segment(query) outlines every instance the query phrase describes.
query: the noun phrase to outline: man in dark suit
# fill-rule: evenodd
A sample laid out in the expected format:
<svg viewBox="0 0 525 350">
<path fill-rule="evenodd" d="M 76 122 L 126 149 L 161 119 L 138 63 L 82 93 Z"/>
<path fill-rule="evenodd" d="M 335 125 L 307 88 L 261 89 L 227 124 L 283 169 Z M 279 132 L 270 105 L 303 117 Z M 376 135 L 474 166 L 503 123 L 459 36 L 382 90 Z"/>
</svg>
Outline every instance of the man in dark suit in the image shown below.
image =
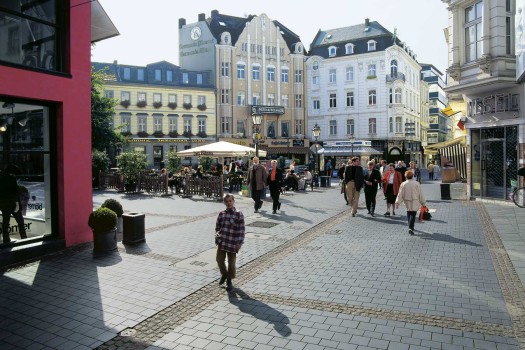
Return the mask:
<svg viewBox="0 0 525 350">
<path fill-rule="evenodd" d="M 341 182 L 341 187 L 342 185 L 341 191 L 344 195 L 344 199 L 345 199 L 347 205 L 349 204 L 347 199 L 346 188 L 345 176 L 345 172 L 346 164 L 345 166 L 344 162 L 338 170 L 338 176 Z"/>
<path fill-rule="evenodd" d="M 406 170 L 406 166 L 405 166 L 403 161 L 399 160 L 401 161 L 398 161 L 396 168 L 395 166 L 395 171 L 397 171 L 401 173 L 403 183 L 406 180 L 405 175 Z"/>
<path fill-rule="evenodd" d="M 281 189 L 283 185 L 283 174 L 282 169 L 278 168 L 277 164 L 277 160 L 271 160 L 271 167 L 269 172 L 267 181 L 270 191 L 271 197 L 273 201 L 272 214 L 276 214 L 277 210 L 280 210 L 281 204 L 279 200 Z"/>
<path fill-rule="evenodd" d="M 359 163 L 359 157 L 354 157 L 346 168 L 345 171 L 345 177 L 347 198 L 349 203 L 352 207 L 352 216 L 355 217 L 357 213 L 360 191 L 364 184 L 363 170 Z"/>
<path fill-rule="evenodd" d="M 364 185 L 365 201 L 368 212 L 371 216 L 374 216 L 375 209 L 376 203 L 376 197 L 378 189 L 378 184 L 381 183 L 381 176 L 379 171 L 374 166 L 374 161 L 369 161 L 367 169 L 364 170 Z"/>
</svg>

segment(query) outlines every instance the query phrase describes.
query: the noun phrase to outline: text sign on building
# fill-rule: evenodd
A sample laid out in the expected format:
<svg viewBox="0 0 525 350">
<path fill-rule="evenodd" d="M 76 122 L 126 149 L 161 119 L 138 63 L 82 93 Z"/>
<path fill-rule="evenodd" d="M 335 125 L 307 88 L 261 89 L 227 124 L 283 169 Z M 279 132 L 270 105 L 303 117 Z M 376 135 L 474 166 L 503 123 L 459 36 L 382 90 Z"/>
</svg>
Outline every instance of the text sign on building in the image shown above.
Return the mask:
<svg viewBox="0 0 525 350">
<path fill-rule="evenodd" d="M 268 106 L 258 105 L 255 105 L 251 106 L 251 113 L 252 115 L 263 114 L 277 114 L 281 115 L 285 113 L 284 107 L 280 106 Z"/>
<path fill-rule="evenodd" d="M 514 94 L 511 93 L 507 94 L 497 94 L 491 95 L 481 98 L 476 98 L 467 103 L 467 116 L 472 117 L 476 115 L 481 115 L 490 113 L 494 113 L 514 111 L 519 111 L 519 94 Z"/>
</svg>

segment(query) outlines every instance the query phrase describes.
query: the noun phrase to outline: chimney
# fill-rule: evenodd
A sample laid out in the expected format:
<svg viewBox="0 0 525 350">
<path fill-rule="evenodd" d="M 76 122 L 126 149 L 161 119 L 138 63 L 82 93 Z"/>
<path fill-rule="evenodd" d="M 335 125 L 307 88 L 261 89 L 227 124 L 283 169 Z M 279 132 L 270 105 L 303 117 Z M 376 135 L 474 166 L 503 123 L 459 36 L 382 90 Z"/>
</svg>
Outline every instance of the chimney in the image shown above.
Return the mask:
<svg viewBox="0 0 525 350">
<path fill-rule="evenodd" d="M 179 18 L 179 29 L 180 29 L 184 26 L 186 25 L 186 21 L 185 18 Z"/>
<path fill-rule="evenodd" d="M 205 15 L 204 13 L 200 13 L 199 15 L 198 13 L 198 22 L 206 21 L 205 20 Z"/>
<path fill-rule="evenodd" d="M 118 63 L 117 59 L 116 61 L 115 59 L 113 62 L 114 65 L 117 65 Z"/>
<path fill-rule="evenodd" d="M 364 31 L 368 31 L 369 29 L 369 18 L 366 18 L 365 21 L 365 27 Z"/>
<path fill-rule="evenodd" d="M 219 15 L 219 11 L 217 10 L 212 10 L 211 12 L 211 16 L 212 18 L 218 15 Z"/>
</svg>

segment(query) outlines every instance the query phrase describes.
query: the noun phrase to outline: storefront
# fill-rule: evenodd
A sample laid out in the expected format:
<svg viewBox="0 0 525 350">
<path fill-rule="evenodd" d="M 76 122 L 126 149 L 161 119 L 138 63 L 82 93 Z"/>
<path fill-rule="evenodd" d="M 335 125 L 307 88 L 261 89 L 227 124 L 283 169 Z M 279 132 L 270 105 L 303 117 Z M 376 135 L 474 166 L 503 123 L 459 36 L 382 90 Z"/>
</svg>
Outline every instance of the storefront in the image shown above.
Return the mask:
<svg viewBox="0 0 525 350">
<path fill-rule="evenodd" d="M 309 140 L 305 139 L 279 138 L 261 138 L 258 144 L 258 148 L 267 152 L 266 159 L 276 159 L 280 157 L 287 159 L 295 159 L 298 164 L 308 164 L 310 152 L 309 151 Z M 225 141 L 250 147 L 256 147 L 252 139 L 244 138 L 221 138 L 220 141 Z"/>
</svg>

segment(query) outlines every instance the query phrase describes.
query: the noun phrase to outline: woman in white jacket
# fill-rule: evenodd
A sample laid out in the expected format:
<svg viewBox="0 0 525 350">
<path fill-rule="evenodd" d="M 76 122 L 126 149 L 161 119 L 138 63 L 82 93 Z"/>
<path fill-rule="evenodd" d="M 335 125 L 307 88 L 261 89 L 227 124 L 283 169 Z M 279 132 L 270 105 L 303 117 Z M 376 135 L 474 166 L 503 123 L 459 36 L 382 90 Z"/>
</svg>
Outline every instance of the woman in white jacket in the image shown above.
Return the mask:
<svg viewBox="0 0 525 350">
<path fill-rule="evenodd" d="M 412 235 L 414 234 L 414 226 L 417 212 L 423 204 L 425 206 L 425 200 L 420 183 L 413 180 L 414 174 L 411 170 L 405 172 L 406 181 L 403 182 L 400 187 L 395 204 L 396 210 L 403 201 L 407 209 L 407 214 L 409 229 L 409 234 Z"/>
</svg>

